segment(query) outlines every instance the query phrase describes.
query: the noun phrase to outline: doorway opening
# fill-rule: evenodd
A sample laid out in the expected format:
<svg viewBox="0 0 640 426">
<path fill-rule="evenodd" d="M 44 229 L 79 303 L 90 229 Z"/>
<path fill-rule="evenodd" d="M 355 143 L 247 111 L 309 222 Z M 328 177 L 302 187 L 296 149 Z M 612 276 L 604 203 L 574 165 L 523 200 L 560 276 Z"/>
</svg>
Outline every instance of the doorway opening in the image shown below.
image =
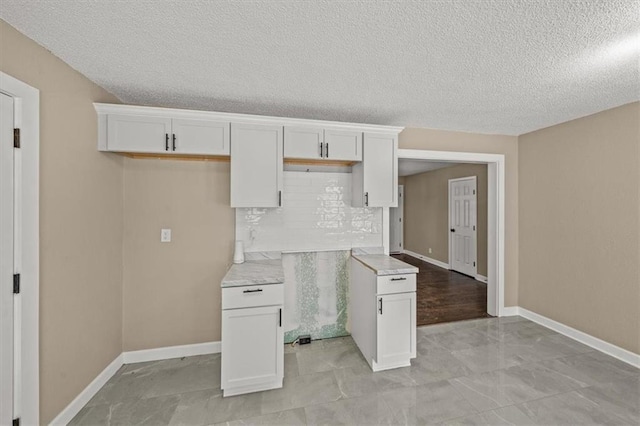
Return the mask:
<svg viewBox="0 0 640 426">
<path fill-rule="evenodd" d="M 399 161 L 399 183 L 404 184 L 401 208 L 389 210 L 389 252 L 409 263 L 417 264 L 426 282 L 431 284 L 432 295 L 427 294 L 421 304 L 420 273 L 418 279 L 418 306 L 423 305 L 431 316 L 427 315 L 420 325 L 491 316 L 500 316 L 504 311 L 504 155 L 493 154 L 414 150 L 399 149 L 398 153 Z M 467 195 L 458 198 L 458 213 L 448 191 L 451 185 L 460 187 L 459 194 L 464 195 L 466 185 Z M 417 243 L 426 227 L 432 229 L 437 226 L 439 230 L 438 235 L 429 235 L 421 245 Z M 436 310 L 448 305 L 452 315 L 438 315 Z M 440 183 L 435 183 L 438 179 L 415 179 L 423 174 L 439 177 Z M 426 203 L 437 206 L 421 212 L 421 206 Z M 445 293 L 449 293 L 439 308 L 435 305 Z M 466 299 L 475 301 L 465 307 L 460 304 Z M 452 235 L 458 233 L 460 245 L 456 246 L 455 239 Z M 402 249 L 397 248 L 396 241 L 403 241 Z M 454 226 L 456 219 L 457 213 L 461 222 Z M 477 197 L 474 209 L 472 195 Z M 403 232 L 402 238 L 393 234 Z M 403 230 L 397 225 L 398 221 L 402 223 Z M 431 185 L 430 191 L 424 185 Z"/>
</svg>

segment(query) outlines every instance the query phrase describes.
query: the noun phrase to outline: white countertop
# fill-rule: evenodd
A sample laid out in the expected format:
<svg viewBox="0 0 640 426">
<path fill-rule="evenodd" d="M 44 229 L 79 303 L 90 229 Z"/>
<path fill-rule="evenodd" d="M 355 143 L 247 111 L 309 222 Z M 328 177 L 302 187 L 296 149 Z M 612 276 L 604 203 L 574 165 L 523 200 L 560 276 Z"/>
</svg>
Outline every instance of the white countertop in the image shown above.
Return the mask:
<svg viewBox="0 0 640 426">
<path fill-rule="evenodd" d="M 381 254 L 372 254 L 368 255 L 352 255 L 352 257 L 374 271 L 379 276 L 401 274 L 413 274 L 418 273 L 419 269 L 416 267 L 389 256 Z"/>
<path fill-rule="evenodd" d="M 274 259 L 270 260 L 248 260 L 241 264 L 233 264 L 222 280 L 221 285 L 223 288 L 227 287 L 242 286 L 259 285 L 280 283 L 284 283 L 284 272 L 281 259 Z"/>
</svg>

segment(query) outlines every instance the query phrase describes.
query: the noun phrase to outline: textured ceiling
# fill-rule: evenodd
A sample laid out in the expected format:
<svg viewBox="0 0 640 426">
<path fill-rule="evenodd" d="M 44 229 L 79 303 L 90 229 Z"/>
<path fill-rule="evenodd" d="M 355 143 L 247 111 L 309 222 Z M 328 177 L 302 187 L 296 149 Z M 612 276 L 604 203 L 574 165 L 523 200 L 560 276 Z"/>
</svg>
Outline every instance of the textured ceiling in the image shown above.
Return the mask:
<svg viewBox="0 0 640 426">
<path fill-rule="evenodd" d="M 639 72 L 640 0 L 576 0 L 392 1 L 157 1 L 1 0 L 0 17 L 42 45 L 83 74 L 128 103 L 271 115 L 506 134 L 520 134 L 640 99 Z"/>
</svg>

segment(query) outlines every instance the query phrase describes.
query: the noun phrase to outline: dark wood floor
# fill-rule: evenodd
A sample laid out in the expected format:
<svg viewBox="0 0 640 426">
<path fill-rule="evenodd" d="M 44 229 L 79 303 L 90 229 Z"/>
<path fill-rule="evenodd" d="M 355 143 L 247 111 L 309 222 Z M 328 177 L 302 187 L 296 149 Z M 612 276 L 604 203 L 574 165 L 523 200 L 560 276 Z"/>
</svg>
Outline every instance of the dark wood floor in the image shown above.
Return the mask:
<svg viewBox="0 0 640 426">
<path fill-rule="evenodd" d="M 462 274 L 438 267 L 405 254 L 392 255 L 393 257 L 420 268 L 417 278 L 417 326 L 471 319 L 491 317 L 486 313 L 487 297 L 487 285 Z"/>
</svg>

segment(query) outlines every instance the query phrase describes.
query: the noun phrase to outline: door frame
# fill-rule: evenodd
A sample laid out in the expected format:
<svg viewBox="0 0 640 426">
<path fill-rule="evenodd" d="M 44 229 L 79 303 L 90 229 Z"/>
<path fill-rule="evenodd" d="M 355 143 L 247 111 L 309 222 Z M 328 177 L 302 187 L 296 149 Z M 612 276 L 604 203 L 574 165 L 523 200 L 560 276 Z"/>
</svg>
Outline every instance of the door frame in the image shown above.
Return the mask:
<svg viewBox="0 0 640 426">
<path fill-rule="evenodd" d="M 14 128 L 20 128 L 21 148 L 15 152 L 15 184 L 17 192 L 17 206 L 16 225 L 19 229 L 14 250 L 15 272 L 20 273 L 21 286 L 16 321 L 19 327 L 19 358 L 15 360 L 17 376 L 19 383 L 18 394 L 14 396 L 19 402 L 17 415 L 21 418 L 21 424 L 39 424 L 39 235 L 39 146 L 40 142 L 39 121 L 39 90 L 5 73 L 0 72 L 0 91 L 14 98 Z"/>
<path fill-rule="evenodd" d="M 452 268 L 453 250 L 453 233 L 449 231 L 452 227 L 451 218 L 452 209 L 451 200 L 451 186 L 454 182 L 466 180 L 473 180 L 475 185 L 475 194 L 476 201 L 475 205 L 476 209 L 475 218 L 475 236 L 474 241 L 475 245 L 474 252 L 475 257 L 473 278 L 477 280 L 477 265 L 478 261 L 477 257 L 477 176 L 468 176 L 466 177 L 450 179 L 448 181 L 448 230 L 447 228 L 448 236 L 448 248 L 449 270 L 455 270 Z M 460 271 L 455 271 L 461 273 Z"/>
<path fill-rule="evenodd" d="M 398 159 L 417 159 L 456 163 L 466 163 L 487 164 L 488 172 L 488 246 L 487 259 L 488 263 L 487 286 L 487 311 L 491 316 L 505 316 L 504 295 L 505 271 L 505 156 L 501 154 L 495 154 L 464 152 L 404 149 L 398 149 Z M 388 233 L 388 208 L 383 214 L 383 223 L 387 224 L 383 229 L 383 243 L 385 247 L 385 253 L 388 253 L 389 246 Z"/>
<path fill-rule="evenodd" d="M 404 189 L 404 184 L 399 184 L 401 185 L 397 185 L 398 200 L 398 204 L 397 209 L 400 209 L 401 213 L 400 232 L 399 236 L 400 244 L 400 249 L 399 253 L 402 253 L 404 249 Z M 391 228 L 389 231 L 389 236 L 390 240 L 389 244 L 391 243 Z M 391 220 L 391 210 L 389 213 L 389 220 Z M 389 245 L 389 250 L 392 248 Z M 396 253 L 395 251 L 391 253 Z"/>
</svg>

